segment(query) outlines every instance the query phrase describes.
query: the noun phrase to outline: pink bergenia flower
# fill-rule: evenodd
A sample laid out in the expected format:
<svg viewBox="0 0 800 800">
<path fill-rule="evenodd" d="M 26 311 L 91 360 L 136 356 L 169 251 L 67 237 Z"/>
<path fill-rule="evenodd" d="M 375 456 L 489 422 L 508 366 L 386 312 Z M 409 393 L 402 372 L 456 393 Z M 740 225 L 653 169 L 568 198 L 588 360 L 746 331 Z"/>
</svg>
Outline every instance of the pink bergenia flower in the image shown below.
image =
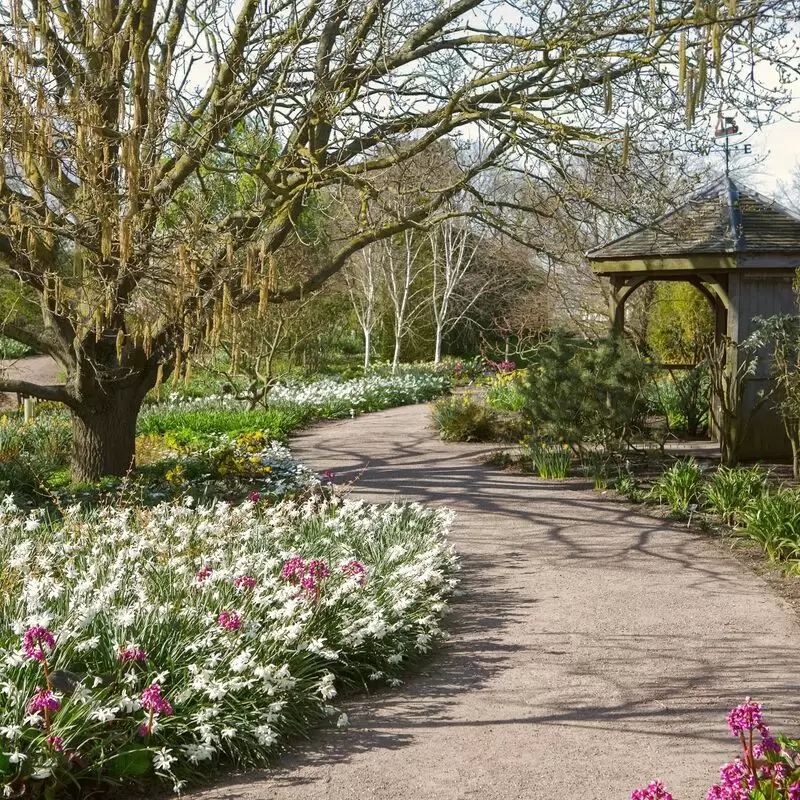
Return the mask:
<svg viewBox="0 0 800 800">
<path fill-rule="evenodd" d="M 39 688 L 27 705 L 27 710 L 29 714 L 36 714 L 43 711 L 58 711 L 61 707 L 61 703 L 53 694 L 50 689 Z"/>
<path fill-rule="evenodd" d="M 789 786 L 788 791 L 787 800 L 800 800 L 800 781 L 795 781 Z"/>
<path fill-rule="evenodd" d="M 196 579 L 197 583 L 202 583 L 210 577 L 214 570 L 208 565 L 204 565 L 196 574 Z"/>
<path fill-rule="evenodd" d="M 280 575 L 295 585 L 299 584 L 308 596 L 318 600 L 320 593 L 321 582 L 331 574 L 329 569 L 325 562 L 319 559 L 312 559 L 306 563 L 300 556 L 294 556 L 285 562 Z"/>
<path fill-rule="evenodd" d="M 734 762 L 723 765 L 720 769 L 720 785 L 723 792 L 721 796 L 724 800 L 748 800 L 750 789 L 755 785 L 755 780 L 747 766 L 741 759 L 737 758 Z"/>
<path fill-rule="evenodd" d="M 56 751 L 59 752 L 63 751 L 63 741 L 62 737 L 51 735 L 46 738 L 46 742 Z"/>
<path fill-rule="evenodd" d="M 308 574 L 314 581 L 319 581 L 330 576 L 330 571 L 325 562 L 319 559 L 312 559 L 308 564 L 307 568 Z"/>
<path fill-rule="evenodd" d="M 120 651 L 119 660 L 125 662 L 146 662 L 148 657 L 146 652 L 140 648 L 135 646 L 130 648 L 124 648 Z"/>
<path fill-rule="evenodd" d="M 758 728 L 762 725 L 762 708 L 761 704 L 751 701 L 750 697 L 746 697 L 745 703 L 738 706 L 731 710 L 727 718 L 728 724 L 731 731 L 734 736 L 739 736 L 745 731 L 754 730 Z"/>
<path fill-rule="evenodd" d="M 655 779 L 645 787 L 634 790 L 631 795 L 631 800 L 673 800 L 672 795 L 666 791 L 661 781 Z"/>
<path fill-rule="evenodd" d="M 222 611 L 218 618 L 218 624 L 226 630 L 239 630 L 242 625 L 242 618 L 235 612 Z"/>
<path fill-rule="evenodd" d="M 22 638 L 22 646 L 26 655 L 31 658 L 40 661 L 44 661 L 47 655 L 45 648 L 51 652 L 55 646 L 55 640 L 52 634 L 44 626 L 34 626 L 27 629 Z"/>
<path fill-rule="evenodd" d="M 255 504 L 256 504 L 260 501 L 261 497 L 260 493 L 257 491 L 251 491 L 247 496 L 247 500 Z"/>
<path fill-rule="evenodd" d="M 141 701 L 142 708 L 154 714 L 161 714 L 165 716 L 169 716 L 173 714 L 173 708 L 168 700 L 161 695 L 161 686 L 157 683 L 153 683 L 142 692 Z"/>
<path fill-rule="evenodd" d="M 234 584 L 235 588 L 240 590 L 251 589 L 255 588 L 257 582 L 255 578 L 249 575 L 243 575 L 235 579 Z"/>
<path fill-rule="evenodd" d="M 366 580 L 366 569 L 362 563 L 355 559 L 351 559 L 340 567 L 342 572 L 346 577 L 354 578 L 359 585 L 363 585 Z"/>
<path fill-rule="evenodd" d="M 333 482 L 335 478 L 335 471 L 327 469 L 320 473 L 323 479 L 329 482 Z"/>
<path fill-rule="evenodd" d="M 281 571 L 281 577 L 293 583 L 299 583 L 302 579 L 305 573 L 305 561 L 299 556 L 294 556 L 285 562 Z"/>
</svg>

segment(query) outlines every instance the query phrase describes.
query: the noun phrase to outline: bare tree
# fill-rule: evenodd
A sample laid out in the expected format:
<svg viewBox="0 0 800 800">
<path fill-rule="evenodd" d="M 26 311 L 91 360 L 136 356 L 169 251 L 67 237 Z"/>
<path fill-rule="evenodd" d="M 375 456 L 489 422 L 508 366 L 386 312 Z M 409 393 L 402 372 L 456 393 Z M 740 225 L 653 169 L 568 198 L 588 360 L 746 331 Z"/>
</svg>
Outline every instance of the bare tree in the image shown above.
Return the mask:
<svg viewBox="0 0 800 800">
<path fill-rule="evenodd" d="M 730 98 L 742 84 L 740 57 L 788 63 L 778 48 L 788 21 L 798 15 L 794 0 L 710 3 L 640 0 L 619 4 L 589 0 L 523 0 L 519 20 L 503 22 L 487 0 L 66 0 L 12 0 L 0 6 L 0 247 L 4 275 L 19 283 L 20 311 L 3 324 L 3 333 L 56 358 L 67 376 L 64 387 L 5 380 L 0 388 L 67 404 L 74 422 L 72 473 L 77 480 L 124 472 L 132 465 L 137 414 L 145 395 L 158 379 L 181 367 L 199 340 L 212 340 L 240 306 L 254 305 L 263 317 L 271 304 L 298 299 L 320 289 L 359 250 L 430 219 L 447 200 L 466 188 L 480 196 L 479 175 L 502 166 L 524 172 L 528 165 L 557 164 L 564 153 L 617 153 L 624 160 L 627 141 L 644 136 L 659 146 L 658 131 L 674 130 L 679 115 L 692 121 L 698 107 Z M 302 236 L 302 213 L 326 187 L 346 185 L 360 196 L 365 209 L 381 202 L 370 176 L 461 133 L 478 143 L 455 177 L 432 175 L 426 192 L 388 223 L 364 213 L 358 227 L 331 241 L 328 251 L 310 270 L 287 283 L 282 247 L 294 236 Z M 237 207 L 221 206 L 208 181 L 228 175 Z"/>
<path fill-rule="evenodd" d="M 481 276 L 478 283 L 473 283 L 468 294 L 463 293 L 466 279 L 475 265 L 475 257 L 484 235 L 471 229 L 465 216 L 447 218 L 429 232 L 432 267 L 431 304 L 435 325 L 434 363 L 440 363 L 443 337 L 466 317 L 470 310 L 478 301 L 493 278 Z"/>
<path fill-rule="evenodd" d="M 343 272 L 344 277 L 353 309 L 362 331 L 364 343 L 364 356 L 363 365 L 365 371 L 369 368 L 371 359 L 372 335 L 378 320 L 378 314 L 383 272 L 380 265 L 381 254 L 379 245 L 370 244 L 353 256 L 348 267 Z"/>
<path fill-rule="evenodd" d="M 403 338 L 422 307 L 416 300 L 425 289 L 419 285 L 419 278 L 427 266 L 421 254 L 426 239 L 414 229 L 407 229 L 394 240 L 383 241 L 383 256 L 381 261 L 386 291 L 393 310 L 393 325 L 394 345 L 392 361 L 392 372 L 395 373 L 400 361 Z"/>
</svg>

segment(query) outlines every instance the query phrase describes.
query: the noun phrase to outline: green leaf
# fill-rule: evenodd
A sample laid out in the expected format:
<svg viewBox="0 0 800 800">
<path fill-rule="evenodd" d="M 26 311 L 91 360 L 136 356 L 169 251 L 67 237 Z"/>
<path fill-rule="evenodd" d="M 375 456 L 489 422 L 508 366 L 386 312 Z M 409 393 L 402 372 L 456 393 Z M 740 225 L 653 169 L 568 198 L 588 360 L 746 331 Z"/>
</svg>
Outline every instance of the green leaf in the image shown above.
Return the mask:
<svg viewBox="0 0 800 800">
<path fill-rule="evenodd" d="M 0 775 L 8 774 L 14 771 L 7 755 L 0 750 Z"/>
<path fill-rule="evenodd" d="M 149 749 L 138 745 L 124 745 L 116 756 L 111 759 L 109 763 L 110 772 L 116 777 L 139 777 L 148 774 L 152 767 L 152 757 Z"/>
</svg>

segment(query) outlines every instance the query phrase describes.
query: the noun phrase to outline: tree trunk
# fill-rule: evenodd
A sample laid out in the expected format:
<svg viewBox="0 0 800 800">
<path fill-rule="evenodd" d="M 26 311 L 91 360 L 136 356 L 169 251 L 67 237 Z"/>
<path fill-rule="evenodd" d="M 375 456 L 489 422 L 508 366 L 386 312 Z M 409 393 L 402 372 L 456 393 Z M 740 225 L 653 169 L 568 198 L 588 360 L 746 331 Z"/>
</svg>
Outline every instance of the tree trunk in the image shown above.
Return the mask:
<svg viewBox="0 0 800 800">
<path fill-rule="evenodd" d="M 105 403 L 100 407 L 89 407 L 72 412 L 73 432 L 73 443 L 71 463 L 71 478 L 77 482 L 94 482 L 105 476 L 125 476 L 135 465 L 135 440 L 137 419 L 141 403 L 132 398 L 132 392 L 121 392 L 116 395 L 107 395 Z"/>
<path fill-rule="evenodd" d="M 392 374 L 394 375 L 396 371 L 399 364 L 401 351 L 401 339 L 400 334 L 396 334 L 395 343 L 392 364 Z"/>
<path fill-rule="evenodd" d="M 441 361 L 441 357 L 442 341 L 443 336 L 442 331 L 442 325 L 438 321 L 436 326 L 435 341 L 435 346 L 434 363 L 438 365 Z"/>
<path fill-rule="evenodd" d="M 371 330 L 367 328 L 363 328 L 364 340 L 364 360 L 363 364 L 365 373 L 367 371 L 370 365 L 371 347 Z"/>
</svg>

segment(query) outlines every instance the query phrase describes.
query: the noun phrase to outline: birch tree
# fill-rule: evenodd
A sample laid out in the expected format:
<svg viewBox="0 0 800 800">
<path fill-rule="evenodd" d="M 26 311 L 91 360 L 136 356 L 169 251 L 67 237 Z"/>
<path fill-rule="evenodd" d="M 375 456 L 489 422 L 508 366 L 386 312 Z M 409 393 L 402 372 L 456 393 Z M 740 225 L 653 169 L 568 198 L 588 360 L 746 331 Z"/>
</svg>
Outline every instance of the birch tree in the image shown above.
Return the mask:
<svg viewBox="0 0 800 800">
<path fill-rule="evenodd" d="M 407 229 L 394 240 L 383 241 L 383 252 L 382 265 L 386 290 L 392 309 L 394 347 L 392 361 L 392 374 L 396 373 L 401 357 L 403 339 L 422 307 L 416 300 L 423 292 L 419 278 L 427 266 L 421 255 L 426 237 L 413 229 Z"/>
<path fill-rule="evenodd" d="M 474 270 L 476 254 L 483 238 L 482 234 L 472 231 L 465 217 L 449 217 L 429 232 L 431 252 L 432 273 L 431 306 L 435 324 L 434 363 L 440 363 L 443 337 L 467 316 L 493 278 L 479 277 L 477 281 L 473 281 L 468 292 L 464 292 L 466 280 Z"/>
<path fill-rule="evenodd" d="M 382 284 L 382 271 L 380 265 L 380 247 L 373 244 L 364 248 L 353 257 L 349 266 L 343 273 L 352 307 L 362 331 L 364 344 L 364 353 L 363 366 L 365 371 L 369 368 L 371 360 L 372 342 L 372 335 L 378 320 L 378 310 Z"/>
</svg>

